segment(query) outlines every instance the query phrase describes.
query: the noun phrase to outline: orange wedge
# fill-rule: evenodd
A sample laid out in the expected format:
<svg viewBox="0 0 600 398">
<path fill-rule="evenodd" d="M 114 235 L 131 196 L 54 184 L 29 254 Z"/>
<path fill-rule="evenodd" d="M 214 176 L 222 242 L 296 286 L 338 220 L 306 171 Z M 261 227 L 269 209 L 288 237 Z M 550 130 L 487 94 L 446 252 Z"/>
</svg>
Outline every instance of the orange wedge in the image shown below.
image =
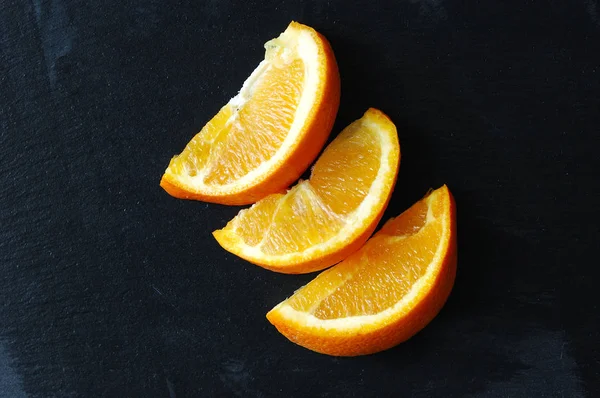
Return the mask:
<svg viewBox="0 0 600 398">
<path fill-rule="evenodd" d="M 284 273 L 304 273 L 319 270 L 337 263 L 362 246 L 371 234 L 379 221 L 387 205 L 396 180 L 400 158 L 400 151 L 396 128 L 389 118 L 379 110 L 369 109 L 362 118 L 349 125 L 326 149 L 314 166 L 309 180 L 300 182 L 285 194 L 274 194 L 266 197 L 250 208 L 243 210 L 222 229 L 213 233 L 220 245 L 228 251 L 265 268 Z"/>
<path fill-rule="evenodd" d="M 239 93 L 224 106 L 187 145 L 181 154 L 172 159 L 161 180 L 161 186 L 172 196 L 224 204 L 251 204 L 271 193 L 281 191 L 297 180 L 314 160 L 325 143 L 335 120 L 340 98 L 340 83 L 337 65 L 331 48 L 326 39 L 312 28 L 293 21 L 279 37 L 266 43 L 265 58 L 244 83 Z"/>
<path fill-rule="evenodd" d="M 387 349 L 411 337 L 428 324 L 439 312 L 449 295 L 455 279 L 457 255 L 456 248 L 456 212 L 453 198 L 447 186 L 432 192 L 401 215 L 391 220 L 358 251 L 339 264 L 325 271 L 267 314 L 268 320 L 285 336 L 291 341 L 316 352 L 339 356 L 352 356 L 372 353 Z"/>
</svg>

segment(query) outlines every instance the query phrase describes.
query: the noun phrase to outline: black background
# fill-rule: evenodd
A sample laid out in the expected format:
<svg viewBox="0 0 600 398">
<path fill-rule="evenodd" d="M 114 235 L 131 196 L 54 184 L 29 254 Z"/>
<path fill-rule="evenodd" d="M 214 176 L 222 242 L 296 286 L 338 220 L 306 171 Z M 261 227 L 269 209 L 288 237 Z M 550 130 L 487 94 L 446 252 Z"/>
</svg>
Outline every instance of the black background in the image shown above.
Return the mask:
<svg viewBox="0 0 600 398">
<path fill-rule="evenodd" d="M 0 397 L 251 397 L 302 396 L 505 397 L 593 397 L 600 392 L 599 308 L 595 294 L 600 212 L 598 132 L 600 125 L 600 4 L 597 0 L 460 2 L 447 0 L 355 1 L 174 1 L 134 0 L 99 2 L 54 0 L 0 1 Z M 292 19 L 311 25 L 329 38 L 339 62 L 343 97 L 332 137 L 371 106 L 382 109 L 397 123 L 403 156 L 397 187 L 384 219 L 398 214 L 431 188 L 447 183 L 457 200 L 459 236 L 458 276 L 453 293 L 439 316 L 415 338 L 387 352 L 359 358 L 335 358 L 316 354 L 288 342 L 263 317 L 268 310 L 314 276 L 282 276 L 251 265 L 222 250 L 210 234 L 234 216 L 239 208 L 176 200 L 160 189 L 158 182 L 169 160 L 237 90 L 264 55 L 262 44 L 283 31 Z"/>
</svg>

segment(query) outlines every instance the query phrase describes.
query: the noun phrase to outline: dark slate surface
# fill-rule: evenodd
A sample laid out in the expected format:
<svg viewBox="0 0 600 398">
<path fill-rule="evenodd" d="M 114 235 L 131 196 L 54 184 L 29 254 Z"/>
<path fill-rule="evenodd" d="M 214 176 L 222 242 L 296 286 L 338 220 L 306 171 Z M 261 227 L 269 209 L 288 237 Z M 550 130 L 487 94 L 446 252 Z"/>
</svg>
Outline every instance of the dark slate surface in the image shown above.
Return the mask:
<svg viewBox="0 0 600 398">
<path fill-rule="evenodd" d="M 597 0 L 452 2 L 447 0 L 356 1 L 179 1 L 133 0 L 98 2 L 54 0 L 0 0 L 0 397 L 370 397 L 595 397 L 600 393 L 599 315 L 596 274 L 599 215 L 600 5 Z M 292 18 L 313 26 L 330 39 L 340 66 L 343 95 L 334 135 L 371 105 L 387 112 L 398 125 L 403 157 L 397 188 L 385 217 L 395 216 L 431 188 L 447 182 L 457 198 L 459 230 L 459 276 L 448 304 L 430 326 L 407 343 L 381 354 L 345 360 L 318 355 L 287 342 L 263 317 L 268 310 L 314 276 L 282 276 L 251 265 L 221 250 L 210 234 L 236 214 L 238 208 L 175 200 L 158 188 L 159 179 L 168 162 L 237 89 L 263 56 L 262 44 L 285 29 Z"/>
</svg>

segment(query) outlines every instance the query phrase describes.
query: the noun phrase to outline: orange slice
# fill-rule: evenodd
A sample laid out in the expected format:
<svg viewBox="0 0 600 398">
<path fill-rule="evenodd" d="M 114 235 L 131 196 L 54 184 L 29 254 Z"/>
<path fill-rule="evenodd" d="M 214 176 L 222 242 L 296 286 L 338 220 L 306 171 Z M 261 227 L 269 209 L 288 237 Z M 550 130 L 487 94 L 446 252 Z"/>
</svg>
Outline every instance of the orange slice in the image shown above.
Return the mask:
<svg viewBox="0 0 600 398">
<path fill-rule="evenodd" d="M 453 286 L 456 270 L 456 214 L 454 200 L 447 186 L 432 192 L 401 215 L 391 220 L 358 251 L 339 264 L 325 271 L 267 314 L 268 320 L 289 340 L 316 352 L 340 356 L 352 356 L 372 353 L 387 349 L 411 337 L 428 324 L 442 308 Z"/>
<path fill-rule="evenodd" d="M 284 189 L 299 178 L 316 157 L 325 143 L 335 120 L 340 98 L 340 85 L 338 69 L 331 47 L 324 37 L 308 26 L 292 22 L 279 37 L 266 43 L 265 58 L 244 83 L 239 93 L 224 106 L 188 144 L 182 153 L 172 159 L 161 180 L 161 186 L 172 196 L 224 204 L 251 204 L 267 195 Z"/>
<path fill-rule="evenodd" d="M 267 196 L 250 208 L 243 210 L 222 229 L 213 233 L 220 245 L 227 250 L 253 263 L 272 270 L 285 273 L 304 273 L 322 269 L 340 261 L 359 248 L 369 237 L 379 221 L 388 202 L 396 180 L 400 157 L 400 151 L 396 128 L 386 115 L 375 109 L 369 109 L 362 118 L 349 125 L 326 149 L 314 166 L 309 180 L 300 182 L 287 193 Z"/>
</svg>

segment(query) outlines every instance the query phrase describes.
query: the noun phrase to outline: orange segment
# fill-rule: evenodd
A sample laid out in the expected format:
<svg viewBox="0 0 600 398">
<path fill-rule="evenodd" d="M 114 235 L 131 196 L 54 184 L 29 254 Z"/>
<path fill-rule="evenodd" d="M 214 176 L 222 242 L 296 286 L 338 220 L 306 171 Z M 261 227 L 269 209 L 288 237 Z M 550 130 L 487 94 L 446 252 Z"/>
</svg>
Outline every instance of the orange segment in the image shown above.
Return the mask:
<svg viewBox="0 0 600 398">
<path fill-rule="evenodd" d="M 311 350 L 332 355 L 350 356 L 373 353 L 389 348 L 411 337 L 429 323 L 441 309 L 453 286 L 456 270 L 456 222 L 454 201 L 448 187 L 444 186 L 431 193 L 397 218 L 391 220 L 358 251 L 339 264 L 327 270 L 268 313 L 267 318 L 283 334 L 292 341 Z"/>
<path fill-rule="evenodd" d="M 399 165 L 400 153 L 396 128 L 386 115 L 376 109 L 369 109 L 364 116 L 347 127 L 326 149 L 314 166 L 309 180 L 301 182 L 284 195 L 280 194 L 268 196 L 249 209 L 241 211 L 225 228 L 214 232 L 214 236 L 225 249 L 251 262 L 272 270 L 288 273 L 305 273 L 325 268 L 338 262 L 360 247 L 368 238 L 380 219 L 394 187 Z"/>
<path fill-rule="evenodd" d="M 281 199 L 277 211 L 270 214 L 272 217 L 267 229 L 258 232 L 263 236 L 261 250 L 268 255 L 284 255 L 290 252 L 302 252 L 331 238 L 342 226 L 343 221 L 324 206 L 320 202 L 307 181 L 298 185 Z M 248 224 L 252 224 L 253 220 L 247 219 Z"/>
<path fill-rule="evenodd" d="M 304 70 L 304 65 L 302 59 L 298 59 L 282 67 L 274 67 L 266 71 L 257 85 L 255 92 L 238 112 L 237 117 L 222 126 L 222 132 L 212 144 L 218 146 L 206 171 L 204 182 L 209 185 L 225 185 L 236 181 L 258 167 L 272 157 L 281 147 L 292 125 L 302 91 Z"/>
<path fill-rule="evenodd" d="M 266 43 L 265 58 L 246 81 L 239 93 L 214 116 L 188 144 L 182 153 L 172 159 L 161 181 L 161 186 L 174 197 L 201 200 L 226 204 L 250 204 L 269 194 L 284 189 L 299 177 L 314 159 L 324 144 L 333 124 L 339 103 L 339 76 L 334 56 L 327 40 L 310 27 L 292 22 L 280 36 Z"/>
<path fill-rule="evenodd" d="M 359 124 L 353 124 L 340 135 L 327 149 L 319 159 L 313 168 L 310 180 L 312 187 L 326 205 L 337 214 L 346 215 L 356 209 L 367 195 L 370 188 L 378 173 L 381 159 L 381 147 L 370 142 L 355 129 L 365 128 Z"/>
</svg>

